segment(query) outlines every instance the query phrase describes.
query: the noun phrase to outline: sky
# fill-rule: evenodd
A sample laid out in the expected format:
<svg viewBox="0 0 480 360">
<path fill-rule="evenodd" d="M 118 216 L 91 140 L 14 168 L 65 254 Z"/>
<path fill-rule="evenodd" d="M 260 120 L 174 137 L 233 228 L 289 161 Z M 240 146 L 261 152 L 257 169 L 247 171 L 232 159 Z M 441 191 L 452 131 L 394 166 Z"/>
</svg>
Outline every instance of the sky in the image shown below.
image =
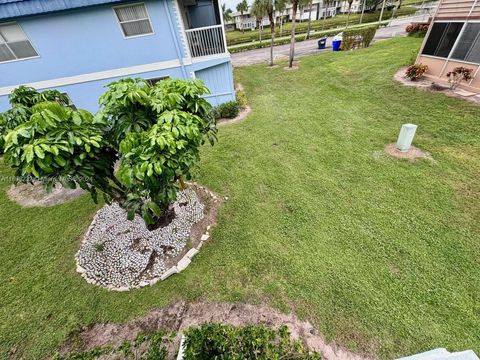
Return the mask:
<svg viewBox="0 0 480 360">
<path fill-rule="evenodd" d="M 227 8 L 233 9 L 231 10 L 235 12 L 236 12 L 236 5 L 242 0 L 221 0 L 221 4 L 225 3 Z M 247 0 L 250 6 L 252 1 L 253 0 Z"/>
</svg>

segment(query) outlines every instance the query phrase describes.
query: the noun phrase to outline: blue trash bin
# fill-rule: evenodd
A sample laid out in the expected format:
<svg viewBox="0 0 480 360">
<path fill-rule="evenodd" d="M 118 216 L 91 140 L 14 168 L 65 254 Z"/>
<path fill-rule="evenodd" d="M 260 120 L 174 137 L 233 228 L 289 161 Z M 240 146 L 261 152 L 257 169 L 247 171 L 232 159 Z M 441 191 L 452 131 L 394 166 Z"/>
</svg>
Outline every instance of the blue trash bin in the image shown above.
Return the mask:
<svg viewBox="0 0 480 360">
<path fill-rule="evenodd" d="M 341 40 L 336 40 L 335 38 L 332 42 L 332 50 L 335 51 L 340 51 L 341 47 Z"/>
<path fill-rule="evenodd" d="M 318 41 L 318 49 L 324 49 L 326 48 L 326 44 L 327 38 L 323 37 L 325 38 L 320 38 Z"/>
</svg>

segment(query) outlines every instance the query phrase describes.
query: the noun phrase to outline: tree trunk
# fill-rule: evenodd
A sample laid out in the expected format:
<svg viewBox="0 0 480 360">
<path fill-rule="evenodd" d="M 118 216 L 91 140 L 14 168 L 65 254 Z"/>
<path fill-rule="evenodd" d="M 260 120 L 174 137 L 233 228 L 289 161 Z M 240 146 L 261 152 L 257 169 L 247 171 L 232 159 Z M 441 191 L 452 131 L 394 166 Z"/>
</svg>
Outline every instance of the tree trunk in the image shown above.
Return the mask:
<svg viewBox="0 0 480 360">
<path fill-rule="evenodd" d="M 244 21 L 243 16 L 243 12 L 241 12 L 241 26 L 242 34 L 244 34 L 244 28 L 243 19 Z"/>
<path fill-rule="evenodd" d="M 293 16 L 292 20 L 291 39 L 290 43 L 289 62 L 290 69 L 293 65 L 294 56 L 295 40 L 295 34 L 296 16 L 297 12 L 298 0 L 293 0 L 292 3 L 292 10 Z"/>
<path fill-rule="evenodd" d="M 399 0 L 399 3 L 397 9 L 400 9 L 402 5 L 402 0 Z"/>
<path fill-rule="evenodd" d="M 257 19 L 259 31 L 259 40 L 261 44 L 262 41 L 262 25 L 261 21 L 258 21 Z"/>
<path fill-rule="evenodd" d="M 275 35 L 274 13 L 272 12 L 268 14 L 269 16 L 270 25 L 271 35 L 270 57 L 270 66 L 273 66 L 274 64 L 274 58 L 273 51 Z"/>
<path fill-rule="evenodd" d="M 279 36 L 281 37 L 283 33 L 283 13 L 282 11 L 280 18 L 280 31 Z"/>
<path fill-rule="evenodd" d="M 364 0 L 363 3 L 362 11 L 360 19 L 360 22 L 358 23 L 362 24 L 363 20 L 363 18 L 365 10 L 366 2 L 368 0 Z"/>
<path fill-rule="evenodd" d="M 347 19 L 345 29 L 348 29 L 349 24 L 349 20 L 351 12 L 351 2 L 349 5 Z"/>
<path fill-rule="evenodd" d="M 176 215 L 173 205 L 168 205 L 164 206 L 161 206 L 162 210 L 162 214 L 154 224 L 151 224 L 147 225 L 147 228 L 150 232 L 159 228 L 165 227 L 171 223 L 174 219 Z"/>
<path fill-rule="evenodd" d="M 309 14 L 308 25 L 307 30 L 306 39 L 308 39 L 310 38 L 311 22 L 311 11 L 313 4 L 313 0 L 310 0 L 309 5 Z"/>
<path fill-rule="evenodd" d="M 322 26 L 322 31 L 324 30 L 326 22 L 327 15 L 327 11 L 329 4 L 329 2 L 325 2 L 324 0 L 324 14 Z"/>
</svg>

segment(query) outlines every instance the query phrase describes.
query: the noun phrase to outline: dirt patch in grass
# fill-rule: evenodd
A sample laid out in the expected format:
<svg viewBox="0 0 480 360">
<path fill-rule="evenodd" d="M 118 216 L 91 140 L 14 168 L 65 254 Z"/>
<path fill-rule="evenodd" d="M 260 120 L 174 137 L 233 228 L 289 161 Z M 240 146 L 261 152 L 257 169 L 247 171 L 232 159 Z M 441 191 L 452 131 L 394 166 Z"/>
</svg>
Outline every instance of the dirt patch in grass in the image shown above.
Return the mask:
<svg viewBox="0 0 480 360">
<path fill-rule="evenodd" d="M 12 185 L 7 192 L 7 194 L 10 200 L 15 202 L 24 207 L 48 207 L 67 202 L 83 195 L 87 192 L 79 188 L 75 189 L 65 189 L 61 184 L 56 184 L 51 193 L 47 193 L 41 183 L 36 183 L 32 184 L 28 183 L 26 184 L 22 184 Z"/>
<path fill-rule="evenodd" d="M 411 145 L 409 151 L 403 152 L 399 151 L 394 143 L 386 145 L 384 150 L 387 154 L 396 158 L 404 159 L 413 160 L 420 158 L 423 158 L 429 160 L 434 161 L 432 157 L 428 152 L 424 152 L 421 150 Z"/>
<path fill-rule="evenodd" d="M 312 350 L 320 352 L 324 360 L 363 360 L 367 358 L 350 352 L 334 344 L 329 344 L 321 337 L 313 326 L 308 322 L 300 321 L 294 314 L 284 314 L 265 306 L 257 306 L 245 304 L 215 303 L 208 303 L 204 302 L 189 304 L 181 301 L 171 306 L 161 309 L 152 310 L 144 316 L 125 324 L 98 324 L 82 329 L 71 336 L 59 351 L 62 356 L 73 351 L 87 351 L 99 346 L 111 346 L 118 347 L 125 341 L 133 341 L 139 333 L 150 333 L 161 330 L 177 333 L 172 345 L 169 350 L 169 359 L 174 359 L 179 345 L 181 334 L 184 330 L 192 326 L 197 326 L 205 322 L 224 323 L 236 326 L 242 326 L 250 324 L 261 324 L 275 328 L 285 325 L 289 328 L 293 339 L 300 339 Z"/>
<path fill-rule="evenodd" d="M 424 91 L 435 92 L 439 92 L 451 97 L 462 99 L 480 105 L 480 94 L 476 94 L 465 91 L 460 88 L 454 91 L 450 90 L 449 87 L 433 82 L 426 78 L 421 79 L 413 81 L 405 77 L 406 66 L 400 69 L 394 76 L 394 79 L 399 82 L 406 86 L 413 87 Z"/>
</svg>

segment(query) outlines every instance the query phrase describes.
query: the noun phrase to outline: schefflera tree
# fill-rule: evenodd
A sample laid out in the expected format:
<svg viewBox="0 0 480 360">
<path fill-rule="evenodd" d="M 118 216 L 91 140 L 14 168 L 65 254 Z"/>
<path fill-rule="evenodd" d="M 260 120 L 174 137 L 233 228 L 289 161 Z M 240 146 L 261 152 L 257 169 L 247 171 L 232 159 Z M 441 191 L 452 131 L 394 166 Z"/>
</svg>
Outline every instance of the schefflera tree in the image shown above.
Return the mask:
<svg viewBox="0 0 480 360">
<path fill-rule="evenodd" d="M 114 201 L 127 211 L 129 221 L 137 214 L 143 217 L 150 230 L 166 224 L 175 216 L 172 205 L 176 198 L 177 191 L 184 187 L 184 180 L 190 180 L 193 166 L 198 162 L 201 145 L 207 140 L 213 145 L 216 140 L 217 127 L 211 112 L 211 106 L 202 96 L 210 92 L 200 80 L 183 80 L 165 79 L 152 86 L 141 79 L 124 79 L 107 85 L 108 89 L 100 98 L 100 111 L 94 116 L 86 110 L 75 110 L 56 102 L 44 102 L 33 106 L 30 120 L 10 131 L 5 137 L 5 161 L 13 167 L 19 180 L 25 182 L 36 180 L 41 181 L 49 192 L 57 181 L 68 188 L 80 187 L 90 192 L 95 202 L 100 191 L 108 203 Z"/>
</svg>

